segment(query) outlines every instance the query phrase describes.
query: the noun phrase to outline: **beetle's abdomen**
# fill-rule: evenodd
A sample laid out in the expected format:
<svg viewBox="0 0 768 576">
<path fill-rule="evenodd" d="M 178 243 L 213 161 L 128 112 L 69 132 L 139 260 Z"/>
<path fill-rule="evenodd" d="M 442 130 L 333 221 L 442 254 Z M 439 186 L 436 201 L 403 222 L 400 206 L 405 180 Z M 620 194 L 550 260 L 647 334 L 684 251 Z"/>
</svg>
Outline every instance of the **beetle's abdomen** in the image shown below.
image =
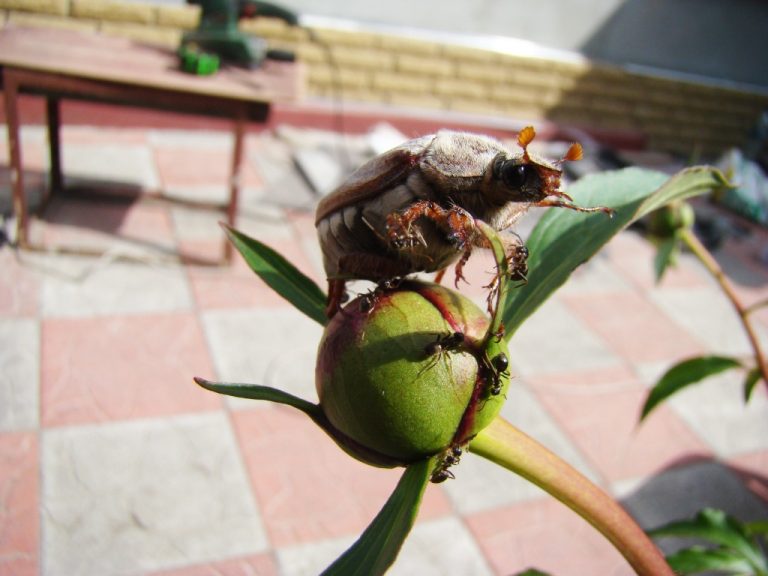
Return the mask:
<svg viewBox="0 0 768 576">
<path fill-rule="evenodd" d="M 403 210 L 417 200 L 426 199 L 432 195 L 429 187 L 419 173 L 412 173 L 405 182 L 361 202 L 342 207 L 321 219 L 317 225 L 319 239 L 323 255 L 326 274 L 329 279 L 365 279 L 377 281 L 421 271 L 434 271 L 445 267 L 458 256 L 456 248 L 447 241 L 444 233 L 428 220 L 422 219 L 414 224 L 413 230 L 419 241 L 412 246 L 398 249 L 393 246 L 388 235 L 386 220 L 388 215 Z"/>
</svg>

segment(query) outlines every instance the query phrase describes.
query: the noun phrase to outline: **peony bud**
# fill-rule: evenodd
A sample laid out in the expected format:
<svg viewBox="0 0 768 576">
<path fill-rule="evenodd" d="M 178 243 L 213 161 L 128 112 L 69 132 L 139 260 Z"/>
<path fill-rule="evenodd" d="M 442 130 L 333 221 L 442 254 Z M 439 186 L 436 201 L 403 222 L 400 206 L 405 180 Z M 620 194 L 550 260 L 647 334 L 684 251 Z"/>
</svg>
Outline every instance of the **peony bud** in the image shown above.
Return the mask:
<svg viewBox="0 0 768 576">
<path fill-rule="evenodd" d="M 321 408 L 333 427 L 357 444 L 392 461 L 404 464 L 437 454 L 451 446 L 465 443 L 492 421 L 501 408 L 509 381 L 505 346 L 494 335 L 486 339 L 489 319 L 473 302 L 453 291 L 436 284 L 404 281 L 396 290 L 379 289 L 352 301 L 329 322 L 319 347 L 316 382 Z M 365 461 L 372 459 L 358 453 Z"/>
</svg>

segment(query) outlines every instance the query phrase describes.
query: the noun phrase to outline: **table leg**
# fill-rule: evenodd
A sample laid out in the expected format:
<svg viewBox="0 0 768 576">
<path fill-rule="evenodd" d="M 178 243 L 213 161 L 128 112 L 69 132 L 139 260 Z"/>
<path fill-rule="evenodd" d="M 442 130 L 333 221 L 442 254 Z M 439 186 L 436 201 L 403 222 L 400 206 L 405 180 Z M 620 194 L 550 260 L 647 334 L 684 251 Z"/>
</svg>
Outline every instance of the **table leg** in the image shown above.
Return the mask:
<svg viewBox="0 0 768 576">
<path fill-rule="evenodd" d="M 3 71 L 3 79 L 5 110 L 8 134 L 8 141 L 10 161 L 10 171 L 13 201 L 13 209 L 16 220 L 16 242 L 19 247 L 26 247 L 28 243 L 27 216 L 27 207 L 24 191 L 20 139 L 18 108 L 17 98 L 18 94 L 18 83 L 13 73 L 6 67 Z"/>
<path fill-rule="evenodd" d="M 227 223 L 230 227 L 235 225 L 238 208 L 241 180 L 241 172 L 244 142 L 243 143 L 246 124 L 246 116 L 244 111 L 240 111 L 234 120 L 233 127 L 233 151 L 230 181 L 230 196 L 227 211 Z M 233 248 L 231 243 L 225 238 L 224 257 L 226 263 L 231 262 L 233 254 Z"/>
<path fill-rule="evenodd" d="M 56 194 L 61 192 L 63 183 L 61 163 L 60 142 L 60 99 L 51 95 L 46 98 L 47 124 L 49 144 L 50 164 L 50 193 Z"/>
</svg>

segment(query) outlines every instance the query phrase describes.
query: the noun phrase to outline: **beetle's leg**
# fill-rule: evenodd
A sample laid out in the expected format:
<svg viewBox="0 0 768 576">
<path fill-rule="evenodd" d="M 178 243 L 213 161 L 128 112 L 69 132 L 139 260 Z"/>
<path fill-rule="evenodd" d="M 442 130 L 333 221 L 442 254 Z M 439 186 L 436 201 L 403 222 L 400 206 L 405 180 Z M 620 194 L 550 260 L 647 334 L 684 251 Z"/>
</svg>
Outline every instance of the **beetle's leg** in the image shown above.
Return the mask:
<svg viewBox="0 0 768 576">
<path fill-rule="evenodd" d="M 533 204 L 533 206 L 540 207 L 560 207 L 569 209 L 580 212 L 602 212 L 612 216 L 615 210 L 602 206 L 592 207 L 583 207 L 561 200 L 545 199 Z"/>
<path fill-rule="evenodd" d="M 433 280 L 436 284 L 440 284 L 445 274 L 446 270 L 446 268 L 441 268 L 436 274 Z"/>
<path fill-rule="evenodd" d="M 465 283 L 469 284 L 463 274 L 463 268 L 469 259 L 473 250 L 471 244 L 464 252 L 454 268 L 455 274 L 455 280 L 454 285 L 458 290 L 458 285 L 460 281 L 464 281 Z"/>
<path fill-rule="evenodd" d="M 446 231 L 448 240 L 460 250 L 471 240 L 475 230 L 474 219 L 468 212 L 458 207 L 445 208 L 434 201 L 422 200 L 415 202 L 403 211 L 390 214 L 387 218 L 387 228 L 390 239 L 396 247 L 403 247 L 414 244 L 419 238 L 412 233 L 411 227 L 416 220 L 423 217 L 429 219 Z"/>
<path fill-rule="evenodd" d="M 407 275 L 411 271 L 407 263 L 363 252 L 358 252 L 345 255 L 338 260 L 338 270 L 346 277 L 366 279 L 379 282 L 379 289 L 394 279 Z M 345 297 L 345 279 L 329 279 L 328 284 L 329 290 L 326 312 L 327 318 L 332 318 L 340 309 Z M 371 269 L 377 272 L 375 277 L 370 275 Z"/>
<path fill-rule="evenodd" d="M 340 309 L 345 295 L 345 280 L 341 279 L 328 279 L 328 297 L 325 311 L 328 318 L 332 318 Z"/>
<path fill-rule="evenodd" d="M 507 274 L 509 279 L 513 281 L 520 281 L 524 284 L 527 283 L 527 275 L 528 269 L 527 264 L 528 250 L 519 235 L 510 231 L 506 231 L 508 232 L 499 234 L 499 238 L 502 243 L 507 263 Z M 488 290 L 487 299 L 487 308 L 489 313 L 493 314 L 493 304 L 500 286 L 500 278 L 498 268 L 490 281 L 484 288 Z M 489 248 L 491 244 L 483 237 L 476 239 L 476 245 L 483 247 Z"/>
</svg>

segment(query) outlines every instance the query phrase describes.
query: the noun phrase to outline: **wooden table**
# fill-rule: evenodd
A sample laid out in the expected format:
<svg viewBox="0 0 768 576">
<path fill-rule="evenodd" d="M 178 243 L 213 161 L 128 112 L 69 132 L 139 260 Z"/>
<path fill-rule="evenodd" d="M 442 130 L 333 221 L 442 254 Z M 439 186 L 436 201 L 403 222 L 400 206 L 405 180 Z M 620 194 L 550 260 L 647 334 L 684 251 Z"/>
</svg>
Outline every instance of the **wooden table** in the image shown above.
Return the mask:
<svg viewBox="0 0 768 576">
<path fill-rule="evenodd" d="M 18 94 L 25 93 L 40 95 L 46 99 L 47 122 L 50 153 L 50 191 L 55 193 L 63 188 L 60 136 L 60 101 L 67 99 L 87 101 L 230 119 L 234 142 L 226 217 L 228 223 L 233 224 L 237 213 L 244 134 L 248 122 L 266 123 L 273 101 L 295 101 L 301 93 L 301 74 L 298 64 L 268 61 L 255 71 L 226 66 L 214 75 L 203 77 L 179 72 L 176 55 L 170 50 L 136 43 L 127 39 L 60 30 L 8 27 L 0 31 L 0 68 L 7 122 L 14 211 L 17 221 L 17 242 L 20 247 L 32 249 L 28 236 L 28 209 L 24 188 L 19 128 Z M 225 243 L 225 258 L 229 258 L 231 252 L 229 243 Z"/>
</svg>

